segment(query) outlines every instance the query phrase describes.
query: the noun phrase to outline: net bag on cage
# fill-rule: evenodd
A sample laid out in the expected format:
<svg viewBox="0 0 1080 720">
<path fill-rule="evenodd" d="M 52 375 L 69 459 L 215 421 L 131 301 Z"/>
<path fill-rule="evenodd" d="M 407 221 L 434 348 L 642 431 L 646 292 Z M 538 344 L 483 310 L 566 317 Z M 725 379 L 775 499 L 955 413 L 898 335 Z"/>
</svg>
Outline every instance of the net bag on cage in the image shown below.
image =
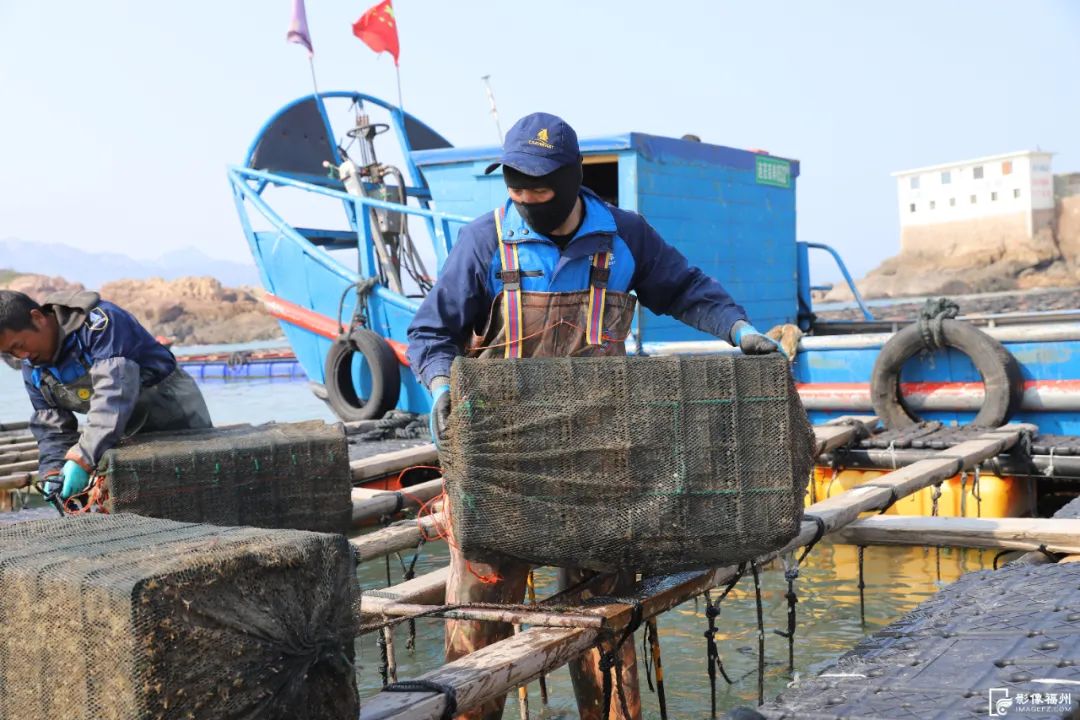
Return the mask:
<svg viewBox="0 0 1080 720">
<path fill-rule="evenodd" d="M 351 479 L 347 444 L 342 426 L 315 421 L 254 426 L 246 425 L 134 436 L 104 455 L 97 471 L 105 477 L 106 512 L 125 512 L 177 521 L 346 533 L 352 524 Z"/>
<path fill-rule="evenodd" d="M 512 558 L 533 563 L 607 571 L 671 572 L 737 563 L 782 547 L 798 533 L 805 490 L 813 468 L 813 434 L 783 356 L 716 355 L 703 356 L 503 359 L 456 359 L 451 371 L 452 415 L 442 456 L 454 538 L 468 558 L 484 561 Z"/>
<path fill-rule="evenodd" d="M 353 664 L 355 567 L 347 540 L 342 534 L 188 524 L 128 515 L 90 515 L 24 522 L 0 530 L 0 713 L 0 717 L 22 720 L 106 720 L 254 718 L 356 719 L 359 711 Z"/>
</svg>

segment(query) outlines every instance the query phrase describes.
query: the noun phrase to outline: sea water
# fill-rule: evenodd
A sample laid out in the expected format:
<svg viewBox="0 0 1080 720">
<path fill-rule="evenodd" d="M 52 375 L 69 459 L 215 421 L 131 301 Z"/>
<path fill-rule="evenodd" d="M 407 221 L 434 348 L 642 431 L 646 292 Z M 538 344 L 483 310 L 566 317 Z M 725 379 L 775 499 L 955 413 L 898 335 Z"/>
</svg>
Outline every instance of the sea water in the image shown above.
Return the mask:
<svg viewBox="0 0 1080 720">
<path fill-rule="evenodd" d="M 825 541 L 812 552 L 801 570 L 796 587 L 798 595 L 794 671 L 804 677 L 817 673 L 866 634 L 886 625 L 965 572 L 990 568 L 994 551 L 884 547 L 865 549 L 865 626 L 861 619 L 856 548 Z M 707 672 L 705 602 L 691 600 L 658 618 L 669 718 L 682 719 L 709 718 L 709 684 Z M 335 419 L 325 404 L 313 395 L 305 381 L 236 380 L 200 384 L 215 424 Z M 753 581 L 748 572 L 722 604 L 716 639 L 731 686 L 718 677 L 718 708 L 757 705 L 758 629 Z M 787 666 L 787 641 L 773 631 L 787 629 L 786 584 L 781 566 L 766 566 L 761 577 L 765 640 L 765 698 L 772 699 L 794 679 Z M 399 679 L 409 679 L 437 667 L 442 661 L 442 622 L 418 620 L 415 650 L 407 650 L 408 624 L 401 624 L 394 634 Z M 564 666 L 547 679 L 551 705 L 542 707 L 537 682 L 529 686 L 530 718 L 577 718 L 568 671 Z M 0 422 L 28 418 L 31 410 L 19 373 L 0 365 Z M 362 698 L 378 693 L 380 656 L 373 634 L 361 638 L 358 662 Z M 437 542 L 422 546 L 416 565 L 416 575 L 438 569 L 448 561 L 445 543 Z M 387 564 L 382 558 L 365 562 L 358 570 L 361 585 L 371 590 L 387 585 Z M 645 718 L 659 718 L 657 699 L 640 673 Z M 390 582 L 402 582 L 402 561 L 411 561 L 411 550 L 389 558 Z M 554 589 L 554 576 L 549 570 L 539 570 L 537 581 L 541 595 Z M 179 349 L 177 353 L 251 349 L 249 345 Z M 509 695 L 504 718 L 518 718 L 516 694 Z M 640 657 L 640 631 L 636 637 Z"/>
</svg>

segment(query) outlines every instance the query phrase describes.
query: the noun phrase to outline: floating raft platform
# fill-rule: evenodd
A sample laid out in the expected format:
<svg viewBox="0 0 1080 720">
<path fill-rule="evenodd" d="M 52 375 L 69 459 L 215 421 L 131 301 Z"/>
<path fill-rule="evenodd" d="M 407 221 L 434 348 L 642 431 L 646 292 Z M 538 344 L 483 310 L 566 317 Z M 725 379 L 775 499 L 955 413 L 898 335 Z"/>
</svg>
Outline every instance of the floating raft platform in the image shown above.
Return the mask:
<svg viewBox="0 0 1080 720">
<path fill-rule="evenodd" d="M 804 680 L 757 710 L 770 720 L 863 720 L 1011 717 L 1036 718 L 1080 717 L 1080 562 L 1049 562 L 1043 553 L 1033 553 L 1000 569 L 967 574 L 898 620 L 866 638 L 815 677 Z M 1053 519 L 1065 521 L 1080 519 L 1080 498 L 1063 507 Z"/>
<path fill-rule="evenodd" d="M 287 349 L 263 351 L 239 351 L 201 354 L 183 355 L 177 357 L 178 364 L 198 381 L 251 379 L 306 380 L 307 376 L 293 352 Z"/>
<path fill-rule="evenodd" d="M 645 578 L 615 601 L 576 608 L 576 613 L 592 616 L 589 623 L 573 623 L 574 627 L 535 626 L 415 678 L 418 682 L 378 694 L 364 701 L 360 720 L 437 720 L 450 712 L 466 710 L 498 698 L 579 656 L 604 636 L 613 637 L 625 629 L 668 610 L 710 589 L 738 578 L 739 569 L 731 566 L 704 571 Z M 947 450 L 936 451 L 923 459 L 842 494 L 815 503 L 806 510 L 814 519 L 805 521 L 798 536 L 781 550 L 758 558 L 760 564 L 795 550 L 856 522 L 862 513 L 881 510 L 909 494 L 941 482 L 961 471 L 969 471 L 987 459 L 1007 452 L 1037 430 L 1031 425 L 1012 425 L 986 430 Z M 408 616 L 421 605 L 437 605 L 443 602 L 446 578 L 444 568 L 364 597 L 361 612 L 371 619 Z M 817 455 L 848 445 L 876 424 L 876 417 L 841 418 L 832 423 L 814 428 Z M 353 541 L 358 555 L 372 557 L 409 540 L 406 527 L 396 526 Z M 438 607 L 427 607 L 425 616 L 446 616 Z M 468 609 L 457 607 L 453 613 L 463 615 Z M 600 630 L 591 621 L 600 616 Z M 546 610 L 542 600 L 536 610 Z"/>
</svg>

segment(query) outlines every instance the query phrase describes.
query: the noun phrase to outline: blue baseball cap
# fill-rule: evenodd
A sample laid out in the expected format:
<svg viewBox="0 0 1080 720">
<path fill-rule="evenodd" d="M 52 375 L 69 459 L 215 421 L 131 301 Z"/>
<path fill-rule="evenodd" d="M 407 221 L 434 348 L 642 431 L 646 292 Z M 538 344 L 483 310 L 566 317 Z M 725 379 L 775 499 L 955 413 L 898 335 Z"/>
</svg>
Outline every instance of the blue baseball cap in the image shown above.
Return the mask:
<svg viewBox="0 0 1080 720">
<path fill-rule="evenodd" d="M 503 164 L 534 177 L 544 176 L 568 164 L 579 161 L 580 155 L 577 136 L 573 128 L 559 117 L 546 113 L 533 113 L 520 119 L 510 128 L 504 140 L 502 153 L 498 162 L 492 163 L 484 172 L 489 174 Z"/>
</svg>

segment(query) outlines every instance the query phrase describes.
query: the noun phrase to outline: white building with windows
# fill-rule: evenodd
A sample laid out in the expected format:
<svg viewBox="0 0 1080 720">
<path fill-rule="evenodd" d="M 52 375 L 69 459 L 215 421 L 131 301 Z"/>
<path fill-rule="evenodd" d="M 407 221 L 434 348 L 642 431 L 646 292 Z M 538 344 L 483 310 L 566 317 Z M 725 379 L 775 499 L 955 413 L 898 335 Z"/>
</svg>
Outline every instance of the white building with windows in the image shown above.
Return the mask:
<svg viewBox="0 0 1080 720">
<path fill-rule="evenodd" d="M 1051 169 L 1052 152 L 1022 151 L 892 173 L 897 180 L 902 249 L 906 254 L 939 255 L 950 247 L 980 245 L 989 249 L 1032 238 L 1043 228 L 1052 228 L 1055 215 L 1054 181 Z"/>
</svg>

